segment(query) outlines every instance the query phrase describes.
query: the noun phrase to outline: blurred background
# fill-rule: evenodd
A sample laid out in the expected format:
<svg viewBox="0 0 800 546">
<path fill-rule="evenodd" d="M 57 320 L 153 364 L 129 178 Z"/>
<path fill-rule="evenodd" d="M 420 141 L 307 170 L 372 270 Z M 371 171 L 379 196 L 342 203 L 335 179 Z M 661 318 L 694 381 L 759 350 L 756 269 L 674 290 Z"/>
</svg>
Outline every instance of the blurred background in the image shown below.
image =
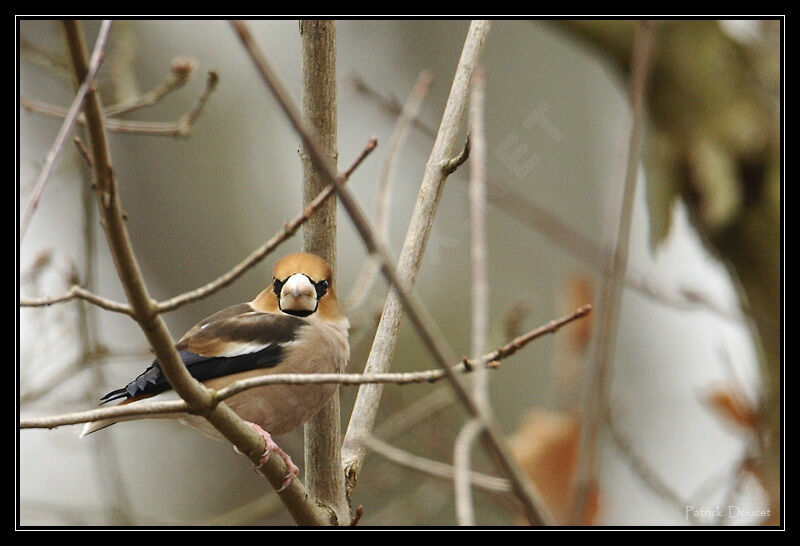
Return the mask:
<svg viewBox="0 0 800 546">
<path fill-rule="evenodd" d="M 586 399 L 596 380 L 597 329 L 605 310 L 597 307 L 604 277 L 593 254 L 615 239 L 632 122 L 627 92 L 628 68 L 636 21 L 494 21 L 484 53 L 489 185 L 490 348 L 591 302 L 592 316 L 527 346 L 490 374 L 491 405 L 516 454 L 562 524 L 629 525 L 751 525 L 778 524 L 781 313 L 780 158 L 781 21 L 677 21 L 658 24 L 641 169 L 635 199 L 629 258 L 603 414 L 586 414 Z M 98 81 L 104 105 L 124 103 L 157 87 L 179 68 L 192 76 L 152 106 L 117 117 L 128 121 L 174 122 L 193 108 L 212 70 L 220 79 L 187 137 L 111 133 L 110 145 L 132 241 L 151 295 L 161 300 L 203 285 L 228 270 L 279 230 L 302 207 L 299 142 L 226 21 L 115 21 Z M 170 421 L 134 421 L 79 439 L 80 426 L 18 431 L 18 504 L 20 525 L 291 525 L 291 519 L 263 479 L 254 479 L 250 463 L 223 444 Z M 389 249 L 398 255 L 432 143 L 428 130 L 438 126 L 469 22 L 463 21 L 357 21 L 337 22 L 339 166 L 347 166 L 374 134 L 380 145 L 348 182 L 363 208 L 374 218 L 378 176 L 399 108 L 423 69 L 435 79 L 401 154 L 391 194 Z M 129 382 L 153 359 L 146 341 L 130 317 L 72 302 L 40 308 L 20 308 L 19 319 L 19 415 L 24 418 L 94 408 L 102 395 Z M 72 143 L 68 141 L 20 247 L 19 292 L 25 298 L 59 295 L 77 282 L 110 299 L 125 301 L 97 216 L 89 171 Z M 19 211 L 23 211 L 62 120 L 42 113 L 41 102 L 68 108 L 74 94 L 61 26 L 57 21 L 19 20 Z M 453 348 L 464 355 L 471 351 L 468 165 L 448 179 L 416 286 Z M 389 460 L 378 443 L 368 454 L 352 502 L 364 506 L 363 525 L 455 525 L 453 482 Z M 374 437 L 407 453 L 449 463 L 465 415 L 443 384 L 386 387 Z M 175 339 L 200 319 L 225 306 L 251 300 L 270 280 L 273 260 L 300 247 L 296 237 L 230 287 L 164 316 Z M 301 72 L 298 21 L 251 21 L 251 29 L 285 84 L 299 100 Z M 348 312 L 352 321 L 350 373 L 362 371 L 387 288 L 380 278 L 364 302 Z M 337 292 L 346 299 L 365 261 L 365 251 L 343 210 L 339 211 Z M 478 525 L 515 525 L 523 522 L 511 495 L 477 488 L 473 494 Z M 412 328 L 404 322 L 391 371 L 421 370 L 436 367 Z M 576 485 L 588 456 L 598 466 L 597 479 L 576 506 Z M 278 439 L 296 461 L 302 461 L 302 431 Z M 480 445 L 472 451 L 475 470 L 497 475 Z M 345 427 L 357 388 L 340 388 Z M 598 443 L 589 453 L 580 445 L 588 426 L 598 430 Z M 90 50 L 100 22 L 84 24 Z"/>
</svg>

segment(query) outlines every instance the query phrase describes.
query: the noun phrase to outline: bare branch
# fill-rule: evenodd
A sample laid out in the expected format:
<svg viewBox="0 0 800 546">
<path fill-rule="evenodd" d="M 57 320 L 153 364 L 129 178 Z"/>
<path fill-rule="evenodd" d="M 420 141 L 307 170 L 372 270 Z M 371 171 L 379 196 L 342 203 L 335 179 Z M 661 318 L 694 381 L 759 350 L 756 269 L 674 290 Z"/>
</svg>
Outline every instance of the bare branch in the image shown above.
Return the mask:
<svg viewBox="0 0 800 546">
<path fill-rule="evenodd" d="M 361 442 L 367 447 L 394 463 L 432 476 L 449 480 L 453 480 L 457 474 L 455 468 L 451 465 L 415 455 L 395 447 L 374 437 L 368 437 Z M 484 474 L 471 470 L 466 476 L 467 481 L 473 486 L 494 492 L 508 493 L 512 491 L 510 482 L 505 479 Z"/>
<path fill-rule="evenodd" d="M 421 71 L 397 119 L 395 126 L 387 144 L 387 149 L 381 169 L 378 186 L 379 196 L 376 211 L 376 223 L 379 236 L 384 242 L 388 240 L 389 216 L 390 189 L 396 172 L 401 150 L 408 136 L 412 123 L 417 117 L 423 102 L 431 87 L 433 80 L 433 75 L 427 71 Z"/>
<path fill-rule="evenodd" d="M 328 185 L 303 210 L 299 215 L 289 222 L 270 239 L 241 262 L 213 281 L 201 287 L 158 303 L 157 308 L 160 313 L 172 311 L 183 305 L 204 298 L 229 285 L 265 258 L 287 239 L 294 235 L 299 228 L 335 193 L 334 185 Z M 342 181 L 346 182 L 355 170 L 377 146 L 377 138 L 371 137 L 362 151 L 353 163 L 339 175 Z"/>
<path fill-rule="evenodd" d="M 208 99 L 216 88 L 219 78 L 217 72 L 209 71 L 205 88 L 191 109 L 174 122 L 156 122 L 132 121 L 109 118 L 105 119 L 104 124 L 106 129 L 111 132 L 152 136 L 162 136 L 180 138 L 189 138 L 195 122 L 202 112 Z M 20 106 L 29 111 L 53 117 L 62 118 L 66 117 L 68 111 L 61 107 L 26 98 L 20 98 Z M 76 120 L 83 125 L 87 123 L 85 116 L 79 115 Z"/>
<path fill-rule="evenodd" d="M 72 74 L 70 68 L 66 59 L 57 56 L 41 49 L 36 45 L 31 43 L 24 38 L 20 36 L 19 47 L 20 58 L 39 66 L 52 75 L 66 82 L 71 82 Z"/>
<path fill-rule="evenodd" d="M 470 454 L 474 441 L 481 432 L 481 426 L 478 421 L 470 420 L 460 430 L 454 443 L 453 452 L 455 503 L 457 521 L 460 526 L 475 526 L 474 510 L 472 502 L 470 459 Z"/>
<path fill-rule="evenodd" d="M 356 91 L 365 96 L 377 104 L 380 108 L 393 117 L 398 117 L 402 111 L 402 105 L 392 98 L 383 95 L 374 89 L 360 77 L 356 75 L 350 78 L 352 84 Z M 435 138 L 437 132 L 420 120 L 416 118 L 410 121 L 414 127 L 431 138 Z"/>
<path fill-rule="evenodd" d="M 179 357 L 165 325 L 156 312 L 155 306 L 147 291 L 128 235 L 107 143 L 100 100 L 95 92 L 87 93 L 86 116 L 87 126 L 94 159 L 94 175 L 98 200 L 110 249 L 121 281 L 134 313 L 134 317 L 139 323 L 160 361 L 165 373 L 176 392 L 194 408 L 202 408 L 209 397 L 200 384 L 191 377 Z M 73 68 L 79 80 L 83 79 L 86 69 L 84 37 L 80 22 L 66 19 L 64 26 Z"/>
<path fill-rule="evenodd" d="M 471 160 L 471 174 L 469 186 L 470 216 L 470 234 L 472 275 L 471 290 L 472 318 L 471 324 L 472 356 L 479 359 L 472 382 L 472 393 L 477 405 L 487 414 L 492 413 L 489 399 L 488 370 L 480 356 L 485 352 L 488 336 L 489 295 L 486 226 L 486 144 L 484 123 L 485 71 L 479 66 L 475 74 L 470 104 L 470 134 L 474 136 L 474 153 Z M 470 457 L 473 442 L 480 432 L 479 423 L 471 419 L 463 427 L 456 438 L 453 457 L 456 474 L 454 481 L 457 519 L 460 525 L 471 526 L 476 525 L 469 479 Z M 468 138 L 464 156 L 468 154 L 470 142 Z"/>
<path fill-rule="evenodd" d="M 168 94 L 182 87 L 190 80 L 194 70 L 195 63 L 191 59 L 183 58 L 177 58 L 172 63 L 169 74 L 166 79 L 150 91 L 140 96 L 131 99 L 125 102 L 104 108 L 104 115 L 110 117 L 131 112 L 135 110 L 151 106 L 156 104 Z"/>
<path fill-rule="evenodd" d="M 600 301 L 601 317 L 597 335 L 598 343 L 595 365 L 589 381 L 589 389 L 583 413 L 584 417 L 572 517 L 572 522 L 580 522 L 583 517 L 588 494 L 596 485 L 598 469 L 597 457 L 599 428 L 603 417 L 607 412 L 608 402 L 607 382 L 613 363 L 617 328 L 622 297 L 622 287 L 626 272 L 635 190 L 639 172 L 640 151 L 645 120 L 644 100 L 648 82 L 656 32 L 656 23 L 643 21 L 638 26 L 633 48 L 630 97 L 633 115 L 627 162 L 619 213 L 619 222 L 612 253 L 606 259 L 608 265 L 603 269 L 611 272 L 604 280 Z"/>
<path fill-rule="evenodd" d="M 390 209 L 391 188 L 401 150 L 410 130 L 412 121 L 416 119 L 422 103 L 430 88 L 433 78 L 431 72 L 423 71 L 419 75 L 415 84 L 401 111 L 387 145 L 387 150 L 380 170 L 378 186 L 378 195 L 376 211 L 376 228 L 379 239 L 384 245 L 388 245 Z M 350 293 L 344 301 L 344 309 L 349 310 L 359 307 L 365 300 L 373 285 L 378 273 L 378 267 L 374 259 L 368 258 L 365 262 L 356 280 Z"/>
<path fill-rule="evenodd" d="M 544 325 L 516 338 L 502 347 L 483 357 L 486 362 L 488 367 L 494 367 L 493 363 L 511 356 L 528 343 L 538 338 L 548 334 L 554 334 L 562 327 L 572 321 L 583 317 L 589 314 L 592 310 L 592 306 L 588 304 L 582 306 L 572 313 L 559 319 L 553 320 Z"/>
<path fill-rule="evenodd" d="M 374 430 L 374 436 L 386 439 L 390 439 L 400 436 L 424 421 L 433 417 L 446 408 L 451 407 L 454 401 L 452 390 L 445 385 L 415 400 L 408 406 L 394 413 L 382 421 Z"/>
<path fill-rule="evenodd" d="M 746 301 L 739 302 L 735 307 L 726 306 L 712 299 L 709 295 L 692 288 L 684 287 L 679 287 L 677 291 L 667 289 L 643 275 L 630 271 L 625 279 L 625 287 L 638 293 L 657 303 L 669 306 L 676 309 L 689 311 L 700 310 L 708 311 L 723 319 L 736 323 L 742 323 L 750 312 L 746 305 Z"/>
<path fill-rule="evenodd" d="M 69 109 L 65 112 L 65 118 L 53 144 L 46 157 L 45 163 L 34 187 L 24 216 L 20 226 L 20 240 L 24 237 L 31 218 L 36 209 L 50 175 L 68 134 L 71 130 L 76 119 L 83 106 L 86 95 L 92 87 L 96 75 L 104 56 L 104 49 L 112 24 L 111 20 L 103 20 L 89 63 L 87 71 Z"/>
<path fill-rule="evenodd" d="M 173 400 L 160 402 L 151 402 L 144 404 L 128 404 L 70 413 L 66 414 L 36 418 L 20 419 L 20 429 L 38 429 L 43 428 L 50 429 L 62 426 L 86 423 L 106 419 L 128 417 L 140 417 L 144 418 L 170 414 L 189 413 L 189 406 L 184 400 Z"/>
<path fill-rule="evenodd" d="M 376 136 L 372 136 L 368 141 L 364 148 L 359 155 L 347 169 L 341 173 L 340 177 L 345 182 L 349 179 L 352 174 L 377 146 L 378 141 Z M 328 184 L 323 191 L 333 191 L 333 185 Z"/>
<path fill-rule="evenodd" d="M 103 298 L 77 285 L 73 285 L 66 293 L 59 296 L 52 297 L 32 298 L 21 298 L 18 304 L 22 307 L 41 307 L 63 302 L 70 301 L 74 299 L 82 299 L 106 310 L 126 314 L 133 317 L 133 309 L 128 305 Z"/>
<path fill-rule="evenodd" d="M 332 20 L 300 20 L 302 90 L 302 114 L 304 124 L 315 137 L 327 159 L 338 170 L 337 127 L 336 48 L 336 22 Z M 341 470 L 341 428 L 339 392 L 338 388 L 319 411 L 304 424 L 305 478 L 308 491 L 314 501 L 325 504 L 333 510 L 342 524 L 350 519 L 349 508 L 345 493 L 344 476 Z M 333 272 L 333 283 L 337 278 L 337 207 L 335 199 L 330 199 L 322 206 L 319 212 L 303 225 L 300 237 L 302 250 L 319 256 L 327 261 Z M 309 156 L 305 144 L 301 149 L 303 172 L 302 189 L 303 203 L 307 204 L 328 185 L 324 175 Z"/>
<path fill-rule="evenodd" d="M 480 66 L 476 72 L 471 96 L 470 125 L 474 141 L 474 149 L 471 162 L 471 176 L 469 188 L 472 277 L 471 290 L 472 312 L 472 344 L 471 353 L 476 360 L 486 351 L 488 340 L 489 298 L 488 250 L 486 220 L 486 141 L 484 117 L 485 87 L 485 72 Z M 488 377 L 484 363 L 480 361 L 478 365 L 473 380 L 473 396 L 485 412 L 490 412 L 488 385 Z"/>
<path fill-rule="evenodd" d="M 89 169 L 93 169 L 93 162 L 90 154 L 88 150 L 82 140 L 77 136 L 73 137 L 73 141 L 79 153 L 84 160 Z"/>
<path fill-rule="evenodd" d="M 207 76 L 206 85 L 203 91 L 196 101 L 193 107 L 182 116 L 177 122 L 177 136 L 186 138 L 190 135 L 194 124 L 204 110 L 205 105 L 219 82 L 219 77 L 216 71 L 209 71 Z"/>
</svg>

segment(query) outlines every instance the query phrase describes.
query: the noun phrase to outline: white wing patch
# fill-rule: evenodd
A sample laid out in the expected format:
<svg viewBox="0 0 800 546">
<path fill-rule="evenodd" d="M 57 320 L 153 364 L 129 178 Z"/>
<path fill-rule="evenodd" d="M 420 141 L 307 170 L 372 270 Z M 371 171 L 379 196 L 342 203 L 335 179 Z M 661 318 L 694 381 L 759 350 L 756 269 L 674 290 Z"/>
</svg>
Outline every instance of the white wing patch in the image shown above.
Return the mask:
<svg viewBox="0 0 800 546">
<path fill-rule="evenodd" d="M 228 349 L 216 355 L 218 357 L 231 357 L 254 353 L 265 349 L 271 346 L 277 345 L 285 349 L 297 343 L 297 340 L 277 344 L 273 343 L 264 344 L 259 342 L 239 343 L 232 343 Z"/>
</svg>

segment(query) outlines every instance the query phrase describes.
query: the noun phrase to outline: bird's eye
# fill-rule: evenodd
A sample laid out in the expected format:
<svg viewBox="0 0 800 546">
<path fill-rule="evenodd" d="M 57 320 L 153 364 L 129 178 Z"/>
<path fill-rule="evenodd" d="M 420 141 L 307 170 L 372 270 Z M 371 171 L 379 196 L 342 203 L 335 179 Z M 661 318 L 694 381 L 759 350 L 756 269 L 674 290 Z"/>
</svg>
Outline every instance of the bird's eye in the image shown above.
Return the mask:
<svg viewBox="0 0 800 546">
<path fill-rule="evenodd" d="M 328 288 L 328 280 L 323 280 L 315 284 L 317 296 L 317 300 L 321 299 L 326 293 Z"/>
<path fill-rule="evenodd" d="M 284 284 L 284 281 L 280 281 L 279 279 L 275 278 L 273 282 L 273 290 L 276 295 L 276 296 L 280 297 L 280 295 L 282 288 Z"/>
</svg>

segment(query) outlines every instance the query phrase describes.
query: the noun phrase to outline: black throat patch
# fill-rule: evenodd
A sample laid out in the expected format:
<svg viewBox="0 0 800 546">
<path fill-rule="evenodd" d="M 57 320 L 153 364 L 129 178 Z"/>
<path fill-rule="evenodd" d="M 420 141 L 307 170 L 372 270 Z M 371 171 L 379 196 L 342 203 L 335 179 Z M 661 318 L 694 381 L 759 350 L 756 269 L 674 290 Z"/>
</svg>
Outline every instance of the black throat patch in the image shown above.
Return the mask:
<svg viewBox="0 0 800 546">
<path fill-rule="evenodd" d="M 303 318 L 308 316 L 312 314 L 317 311 L 318 302 L 314 310 L 308 311 L 310 310 L 284 310 L 283 308 L 280 308 L 280 302 L 279 303 L 279 307 L 282 312 L 290 315 Z"/>
</svg>

